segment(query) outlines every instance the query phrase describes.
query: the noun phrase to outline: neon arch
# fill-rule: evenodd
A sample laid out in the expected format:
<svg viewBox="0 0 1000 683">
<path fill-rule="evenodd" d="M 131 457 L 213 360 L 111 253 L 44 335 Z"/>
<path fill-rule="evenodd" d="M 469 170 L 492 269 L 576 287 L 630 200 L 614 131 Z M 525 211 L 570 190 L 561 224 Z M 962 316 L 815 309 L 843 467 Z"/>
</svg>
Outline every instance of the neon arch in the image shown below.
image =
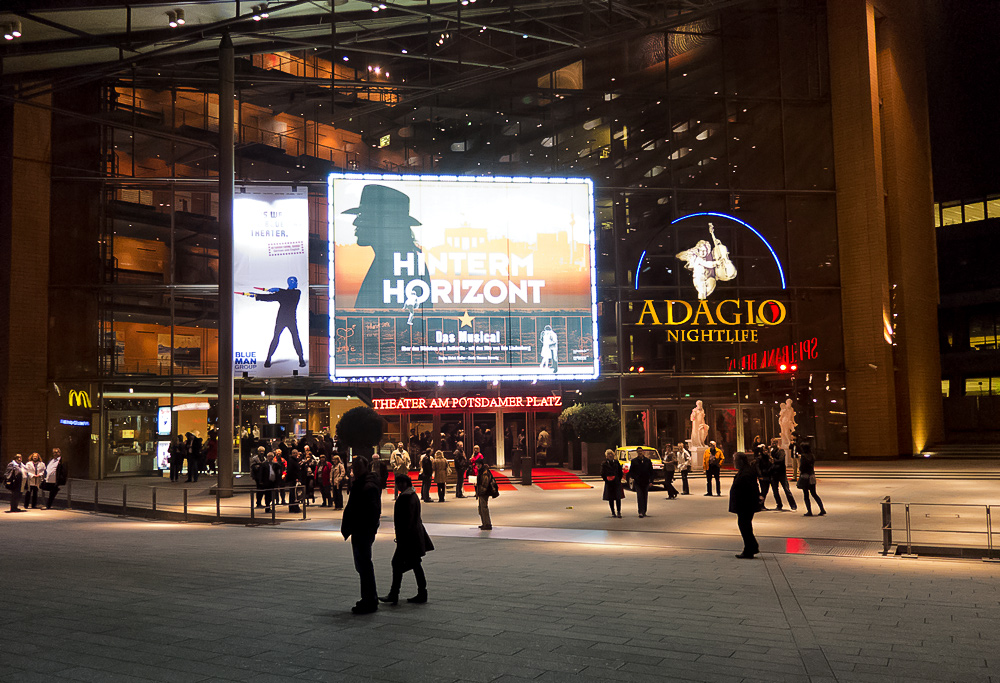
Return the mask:
<svg viewBox="0 0 1000 683">
<path fill-rule="evenodd" d="M 671 225 L 690 218 L 702 216 L 712 216 L 727 219 L 740 224 L 752 231 L 765 245 L 772 256 L 777 267 L 782 289 L 787 289 L 786 278 L 782 265 L 773 247 L 763 235 L 752 226 L 738 218 L 727 214 L 716 212 L 700 212 L 683 216 L 673 220 L 670 224 Z M 647 252 L 643 250 L 635 270 L 635 289 L 638 290 L 639 284 L 639 276 L 641 268 Z"/>
</svg>

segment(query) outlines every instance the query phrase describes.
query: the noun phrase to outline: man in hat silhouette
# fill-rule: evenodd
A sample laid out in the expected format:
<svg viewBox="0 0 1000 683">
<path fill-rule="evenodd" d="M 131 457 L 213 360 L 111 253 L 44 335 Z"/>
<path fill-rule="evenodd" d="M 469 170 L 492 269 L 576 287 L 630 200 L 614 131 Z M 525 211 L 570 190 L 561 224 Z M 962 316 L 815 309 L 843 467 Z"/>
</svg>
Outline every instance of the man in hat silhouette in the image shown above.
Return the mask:
<svg viewBox="0 0 1000 683">
<path fill-rule="evenodd" d="M 426 285 L 426 293 L 431 293 L 428 275 L 418 276 L 416 272 L 418 257 L 422 250 L 416 241 L 411 227 L 421 225 L 420 221 L 409 215 L 410 199 L 405 193 L 383 185 L 371 184 L 365 186 L 362 190 L 359 206 L 343 212 L 356 215 L 355 222 L 357 245 L 373 247 L 374 259 L 361 285 L 355 303 L 355 308 L 390 308 L 393 302 L 386 300 L 385 281 L 394 287 L 399 279 L 407 283 L 421 279 Z M 413 271 L 404 270 L 398 276 L 394 270 L 394 254 L 400 254 L 400 260 L 406 263 L 408 255 L 412 254 Z M 405 308 L 411 313 L 420 305 L 412 295 L 415 290 L 411 289 L 405 297 Z"/>
<path fill-rule="evenodd" d="M 303 350 L 298 331 L 296 314 L 301 293 L 297 286 L 297 277 L 292 276 L 287 278 L 288 289 L 270 288 L 267 293 L 253 295 L 257 301 L 276 301 L 279 305 L 273 335 L 263 367 L 270 368 L 272 357 L 276 350 L 282 333 L 285 329 L 289 331 L 294 349 L 298 357 L 300 367 L 305 367 L 306 363 L 304 359 Z"/>
</svg>

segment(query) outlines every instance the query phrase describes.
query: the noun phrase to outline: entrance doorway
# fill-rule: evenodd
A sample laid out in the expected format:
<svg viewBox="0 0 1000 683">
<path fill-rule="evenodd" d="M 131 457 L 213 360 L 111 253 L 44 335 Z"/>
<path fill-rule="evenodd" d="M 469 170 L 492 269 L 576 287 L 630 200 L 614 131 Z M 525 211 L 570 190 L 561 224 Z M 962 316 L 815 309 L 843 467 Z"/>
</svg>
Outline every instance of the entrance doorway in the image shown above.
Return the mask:
<svg viewBox="0 0 1000 683">
<path fill-rule="evenodd" d="M 470 458 L 472 454 L 472 446 L 478 446 L 486 462 L 493 466 L 497 465 L 496 431 L 497 423 L 496 414 L 484 413 L 475 413 L 473 417 L 473 437 L 472 444 L 467 444 L 467 454 Z"/>
</svg>

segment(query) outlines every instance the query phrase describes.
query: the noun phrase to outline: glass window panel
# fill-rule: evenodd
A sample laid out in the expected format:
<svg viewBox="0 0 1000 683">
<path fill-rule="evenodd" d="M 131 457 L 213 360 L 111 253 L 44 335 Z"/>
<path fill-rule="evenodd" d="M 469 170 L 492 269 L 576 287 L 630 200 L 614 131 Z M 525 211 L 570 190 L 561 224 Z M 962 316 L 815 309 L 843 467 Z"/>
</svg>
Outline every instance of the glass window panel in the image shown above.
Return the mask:
<svg viewBox="0 0 1000 683">
<path fill-rule="evenodd" d="M 977 315 L 970 318 L 969 329 L 969 344 L 971 349 L 976 350 L 995 350 L 997 347 L 997 339 L 998 321 L 996 316 L 987 314 L 989 315 Z"/>
<path fill-rule="evenodd" d="M 972 377 L 965 380 L 965 392 L 966 396 L 987 396 L 996 393 L 1000 393 L 1000 377 Z"/>
<path fill-rule="evenodd" d="M 775 101 L 730 103 L 728 109 L 728 146 L 731 187 L 740 188 L 773 190 L 782 187 L 785 178 L 783 150 L 781 105 Z M 821 148 L 818 141 L 824 140 L 822 132 L 830 128 L 820 127 L 812 132 L 813 139 L 805 149 Z M 798 148 L 795 153 L 802 154 L 802 148 Z"/>
<path fill-rule="evenodd" d="M 792 189 L 817 190 L 835 190 L 833 155 L 833 144 L 831 111 L 828 103 L 794 103 L 786 102 L 783 107 L 784 117 L 785 173 L 785 187 Z"/>
<path fill-rule="evenodd" d="M 762 12 L 743 12 L 735 11 L 727 15 L 723 27 L 723 48 L 725 59 L 725 78 L 727 95 L 741 97 L 775 97 L 779 95 L 781 86 L 777 32 L 779 23 L 773 14 Z"/>
<path fill-rule="evenodd" d="M 987 218 L 996 218 L 1000 217 L 1000 198 L 991 198 L 986 201 L 987 209 Z"/>
<path fill-rule="evenodd" d="M 983 220 L 986 218 L 985 205 L 983 202 L 964 204 L 964 222 L 973 222 Z"/>
<path fill-rule="evenodd" d="M 835 201 L 833 197 L 789 196 L 787 200 L 788 222 L 788 252 L 793 256 L 788 260 L 787 267 L 790 282 L 797 286 L 837 286 L 839 282 L 839 264 Z"/>
<path fill-rule="evenodd" d="M 942 206 L 942 225 L 953 225 L 962 223 L 962 209 L 961 205 Z"/>
<path fill-rule="evenodd" d="M 934 228 L 940 227 L 941 223 L 940 206 L 937 202 L 934 205 Z"/>
<path fill-rule="evenodd" d="M 942 394 L 945 398 L 949 396 L 950 380 L 942 380 L 941 382 Z"/>
</svg>

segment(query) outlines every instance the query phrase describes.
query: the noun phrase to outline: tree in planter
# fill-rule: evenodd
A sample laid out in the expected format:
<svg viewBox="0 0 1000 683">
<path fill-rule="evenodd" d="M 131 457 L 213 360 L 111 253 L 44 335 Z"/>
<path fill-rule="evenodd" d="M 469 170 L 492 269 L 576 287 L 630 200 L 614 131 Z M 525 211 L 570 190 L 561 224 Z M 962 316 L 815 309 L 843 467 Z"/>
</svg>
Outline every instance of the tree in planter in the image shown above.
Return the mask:
<svg viewBox="0 0 1000 683">
<path fill-rule="evenodd" d="M 351 448 L 353 456 L 361 456 L 371 460 L 372 456 L 384 433 L 384 421 L 376 411 L 366 406 L 359 406 L 346 411 L 336 426 L 336 433 L 339 443 Z"/>
<path fill-rule="evenodd" d="M 583 458 L 582 468 L 587 471 L 591 465 L 597 465 L 603 456 L 603 450 L 611 441 L 615 432 L 619 426 L 619 416 L 610 404 L 598 403 L 580 403 L 569 407 L 563 410 L 558 419 L 560 426 L 569 429 L 586 447 L 587 456 Z"/>
</svg>

